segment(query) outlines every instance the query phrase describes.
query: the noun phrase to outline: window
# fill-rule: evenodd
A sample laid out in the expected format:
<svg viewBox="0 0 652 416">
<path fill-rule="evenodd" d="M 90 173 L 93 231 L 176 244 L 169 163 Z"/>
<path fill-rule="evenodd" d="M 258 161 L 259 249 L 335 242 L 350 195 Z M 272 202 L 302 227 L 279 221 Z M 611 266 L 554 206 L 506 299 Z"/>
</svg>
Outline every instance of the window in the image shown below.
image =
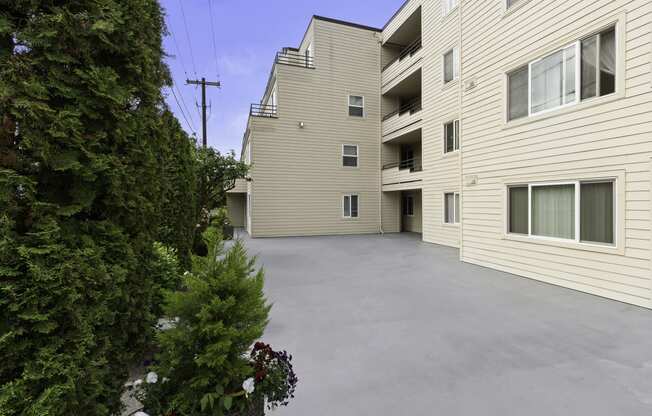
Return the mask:
<svg viewBox="0 0 652 416">
<path fill-rule="evenodd" d="M 612 28 L 606 31 L 588 38 L 581 42 L 582 57 L 581 64 L 582 81 L 581 86 L 581 93 L 582 99 L 584 99 L 611 94 L 615 92 L 615 76 L 616 72 L 615 53 L 615 29 Z"/>
<path fill-rule="evenodd" d="M 616 86 L 616 50 L 615 27 L 582 40 L 535 61 L 508 74 L 508 95 L 507 112 L 508 120 L 518 119 L 580 102 L 582 100 L 614 93 Z"/>
<path fill-rule="evenodd" d="M 414 197 L 411 195 L 407 195 L 403 197 L 403 215 L 406 216 L 414 216 Z"/>
<path fill-rule="evenodd" d="M 458 48 L 453 48 L 444 55 L 444 64 L 443 62 L 444 70 L 444 83 L 448 83 L 459 78 L 459 52 Z"/>
<path fill-rule="evenodd" d="M 343 167 L 358 167 L 358 145 L 343 145 L 342 149 Z"/>
<path fill-rule="evenodd" d="M 531 89 L 530 98 L 531 102 L 530 107 L 530 113 L 534 114 L 576 102 L 578 96 L 576 93 L 576 55 L 577 45 L 573 45 L 530 64 L 530 83 Z"/>
<path fill-rule="evenodd" d="M 445 16 L 449 14 L 457 5 L 458 0 L 442 0 L 442 16 Z"/>
<path fill-rule="evenodd" d="M 358 195 L 345 195 L 343 198 L 343 218 L 358 218 L 359 214 L 359 206 L 358 202 L 359 198 Z"/>
<path fill-rule="evenodd" d="M 459 150 L 459 120 L 455 120 L 444 125 L 444 134 L 445 142 L 444 153 L 448 153 L 453 152 Z"/>
<path fill-rule="evenodd" d="M 508 81 L 509 85 L 508 90 L 508 115 L 509 121 L 528 116 L 528 91 L 529 83 L 528 79 L 529 75 L 529 68 L 526 66 L 515 71 L 508 75 Z"/>
<path fill-rule="evenodd" d="M 364 97 L 360 96 L 349 96 L 349 116 L 358 117 L 364 117 Z"/>
<path fill-rule="evenodd" d="M 523 185 L 508 187 L 508 233 L 595 243 L 613 244 L 615 240 L 614 181 L 582 181 L 568 183 Z"/>
<path fill-rule="evenodd" d="M 519 186 L 517 187 L 511 187 L 508 189 L 509 197 L 508 212 L 509 210 L 509 232 L 516 234 L 523 234 L 527 235 L 529 232 L 529 211 L 528 206 L 529 190 L 528 186 Z"/>
<path fill-rule="evenodd" d="M 447 224 L 458 224 L 460 215 L 460 198 L 459 193 L 446 193 L 444 196 L 444 222 Z"/>
</svg>

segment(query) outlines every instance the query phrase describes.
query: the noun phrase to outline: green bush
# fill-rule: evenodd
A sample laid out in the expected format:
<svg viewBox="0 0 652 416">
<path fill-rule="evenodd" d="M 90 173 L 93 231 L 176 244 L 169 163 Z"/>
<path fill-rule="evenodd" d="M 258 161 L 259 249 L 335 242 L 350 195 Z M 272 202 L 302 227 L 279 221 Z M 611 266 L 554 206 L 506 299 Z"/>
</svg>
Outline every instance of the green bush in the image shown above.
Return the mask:
<svg viewBox="0 0 652 416">
<path fill-rule="evenodd" d="M 166 315 L 179 321 L 174 328 L 160 333 L 159 346 L 161 352 L 157 358 L 158 365 L 154 369 L 161 382 L 148 386 L 143 399 L 146 412 L 152 415 L 178 414 L 186 416 L 221 415 L 245 408 L 250 404 L 242 393 L 242 382 L 255 374 L 246 353 L 255 341 L 261 337 L 267 322 L 270 307 L 263 296 L 264 279 L 262 270 L 255 271 L 255 259 L 249 258 L 243 246 L 238 242 L 226 252 L 219 233 L 215 228 L 210 228 L 203 234 L 209 251 L 206 257 L 193 257 L 193 272 L 184 276 L 183 290 L 167 294 L 165 309 Z"/>
</svg>

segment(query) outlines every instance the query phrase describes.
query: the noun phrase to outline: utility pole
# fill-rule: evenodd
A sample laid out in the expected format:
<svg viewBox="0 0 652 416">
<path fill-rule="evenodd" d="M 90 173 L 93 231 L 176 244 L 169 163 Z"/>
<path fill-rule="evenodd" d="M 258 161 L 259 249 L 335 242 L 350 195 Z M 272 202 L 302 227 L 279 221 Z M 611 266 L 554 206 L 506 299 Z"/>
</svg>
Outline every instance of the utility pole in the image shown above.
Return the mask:
<svg viewBox="0 0 652 416">
<path fill-rule="evenodd" d="M 191 80 L 187 79 L 187 85 L 201 85 L 202 89 L 202 134 L 203 132 L 202 141 L 203 147 L 206 148 L 207 146 L 207 133 L 206 98 L 206 86 L 213 86 L 219 88 L 221 87 L 221 83 L 218 81 L 216 82 L 206 81 L 204 77 L 200 80 Z"/>
</svg>

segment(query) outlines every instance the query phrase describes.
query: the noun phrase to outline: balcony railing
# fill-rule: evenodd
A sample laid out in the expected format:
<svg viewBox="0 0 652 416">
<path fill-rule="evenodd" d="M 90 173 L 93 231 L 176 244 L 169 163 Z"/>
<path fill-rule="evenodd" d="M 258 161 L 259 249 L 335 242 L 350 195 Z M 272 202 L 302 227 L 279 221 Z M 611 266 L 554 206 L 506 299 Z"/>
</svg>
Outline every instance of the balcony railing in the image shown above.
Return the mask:
<svg viewBox="0 0 652 416">
<path fill-rule="evenodd" d="M 273 118 L 277 117 L 277 105 L 272 105 L 252 104 L 250 110 L 250 116 L 257 117 L 262 117 Z"/>
<path fill-rule="evenodd" d="M 409 169 L 411 173 L 412 172 L 422 172 L 422 165 L 421 158 L 413 158 L 411 159 L 406 159 L 399 162 L 390 163 L 383 166 L 383 170 L 398 168 L 400 170 L 405 170 Z"/>
<path fill-rule="evenodd" d="M 276 58 L 276 63 L 281 64 L 302 67 L 314 69 L 315 68 L 314 63 L 314 57 L 307 54 L 303 54 L 284 51 L 277 53 Z"/>
<path fill-rule="evenodd" d="M 397 115 L 402 115 L 406 113 L 414 114 L 422 110 L 422 103 L 421 96 L 417 98 L 412 100 L 399 107 L 397 110 L 391 112 L 383 117 L 382 121 L 385 121 Z"/>
<path fill-rule="evenodd" d="M 419 38 L 401 50 L 401 51 L 397 57 L 393 59 L 389 62 L 383 67 L 383 71 L 389 67 L 396 62 L 401 61 L 407 58 L 412 56 L 422 48 L 422 39 L 420 36 Z"/>
</svg>

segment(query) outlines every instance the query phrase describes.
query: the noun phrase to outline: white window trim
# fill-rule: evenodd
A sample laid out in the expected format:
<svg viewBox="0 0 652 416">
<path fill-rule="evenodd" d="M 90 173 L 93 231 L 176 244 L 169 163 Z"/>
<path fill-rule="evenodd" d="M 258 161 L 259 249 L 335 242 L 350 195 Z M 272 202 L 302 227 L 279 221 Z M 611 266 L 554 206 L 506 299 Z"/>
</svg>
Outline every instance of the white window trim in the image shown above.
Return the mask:
<svg viewBox="0 0 652 416">
<path fill-rule="evenodd" d="M 342 149 L 341 153 L 342 155 L 341 162 L 341 166 L 346 169 L 358 169 L 360 166 L 360 152 L 359 145 L 355 144 L 342 144 Z M 345 166 L 344 163 L 344 157 L 355 157 L 356 159 L 356 166 Z M 351 147 L 355 147 L 356 149 L 356 154 L 355 156 L 349 155 L 345 155 L 344 150 L 346 146 Z"/>
<path fill-rule="evenodd" d="M 461 199 L 460 192 L 454 191 L 450 191 L 442 193 L 442 223 L 444 226 L 459 227 L 461 223 L 461 212 L 455 212 L 457 211 L 456 198 L 459 198 L 460 204 L 460 211 L 461 211 Z M 451 223 L 446 221 L 446 195 L 453 194 L 453 202 L 454 200 L 453 208 L 454 210 L 453 215 L 453 219 L 457 218 L 459 222 L 453 222 Z"/>
<path fill-rule="evenodd" d="M 348 220 L 356 220 L 360 218 L 361 217 L 360 212 L 360 198 L 359 194 L 353 193 L 349 194 L 346 194 L 342 195 L 341 203 L 342 203 L 341 209 L 342 211 L 342 218 Z M 351 197 L 353 197 L 353 196 L 357 197 L 358 204 L 357 211 L 358 215 L 355 217 L 351 216 L 351 209 L 349 210 L 349 214 L 348 217 L 345 213 L 345 207 L 344 202 L 346 197 L 349 197 L 349 201 L 351 201 Z"/>
<path fill-rule="evenodd" d="M 459 153 L 461 141 L 460 138 L 460 120 L 456 118 L 448 121 L 442 124 L 443 140 L 443 156 L 451 155 Z M 454 145 L 454 151 L 447 151 L 447 143 L 446 128 L 448 124 L 453 124 L 454 134 L 455 132 L 455 123 L 459 124 L 458 125 L 457 132 L 457 136 L 454 141 L 456 140 L 457 146 Z"/>
<path fill-rule="evenodd" d="M 364 118 L 366 117 L 365 106 L 365 96 L 361 95 L 349 94 L 347 98 L 347 116 L 351 118 Z M 362 116 L 354 116 L 350 115 L 350 107 L 359 108 L 363 109 L 362 110 Z M 362 98 L 362 106 L 352 105 L 351 102 L 351 97 L 357 97 Z"/>
<path fill-rule="evenodd" d="M 504 233 L 506 239 L 535 243 L 540 243 L 564 247 L 591 251 L 624 254 L 624 223 L 622 219 L 624 214 L 624 198 L 620 194 L 624 192 L 623 188 L 624 174 L 615 176 L 603 177 L 593 177 L 587 176 L 580 179 L 570 181 L 566 180 L 559 180 L 539 182 L 516 182 L 507 184 L 505 188 Z M 575 185 L 575 239 L 570 239 L 533 235 L 532 230 L 532 188 L 557 185 Z M 581 240 L 580 218 L 581 200 L 581 183 L 604 183 L 612 181 L 614 198 L 613 207 L 614 244 L 585 241 Z M 510 223 L 510 211 L 509 189 L 515 187 L 528 187 L 528 234 L 511 233 L 509 229 Z"/>
<path fill-rule="evenodd" d="M 458 46 L 453 46 L 447 49 L 441 56 L 442 68 L 442 83 L 444 87 L 451 85 L 460 79 L 460 55 Z M 446 81 L 446 57 L 451 51 L 453 54 L 453 79 L 449 81 Z"/>
</svg>

